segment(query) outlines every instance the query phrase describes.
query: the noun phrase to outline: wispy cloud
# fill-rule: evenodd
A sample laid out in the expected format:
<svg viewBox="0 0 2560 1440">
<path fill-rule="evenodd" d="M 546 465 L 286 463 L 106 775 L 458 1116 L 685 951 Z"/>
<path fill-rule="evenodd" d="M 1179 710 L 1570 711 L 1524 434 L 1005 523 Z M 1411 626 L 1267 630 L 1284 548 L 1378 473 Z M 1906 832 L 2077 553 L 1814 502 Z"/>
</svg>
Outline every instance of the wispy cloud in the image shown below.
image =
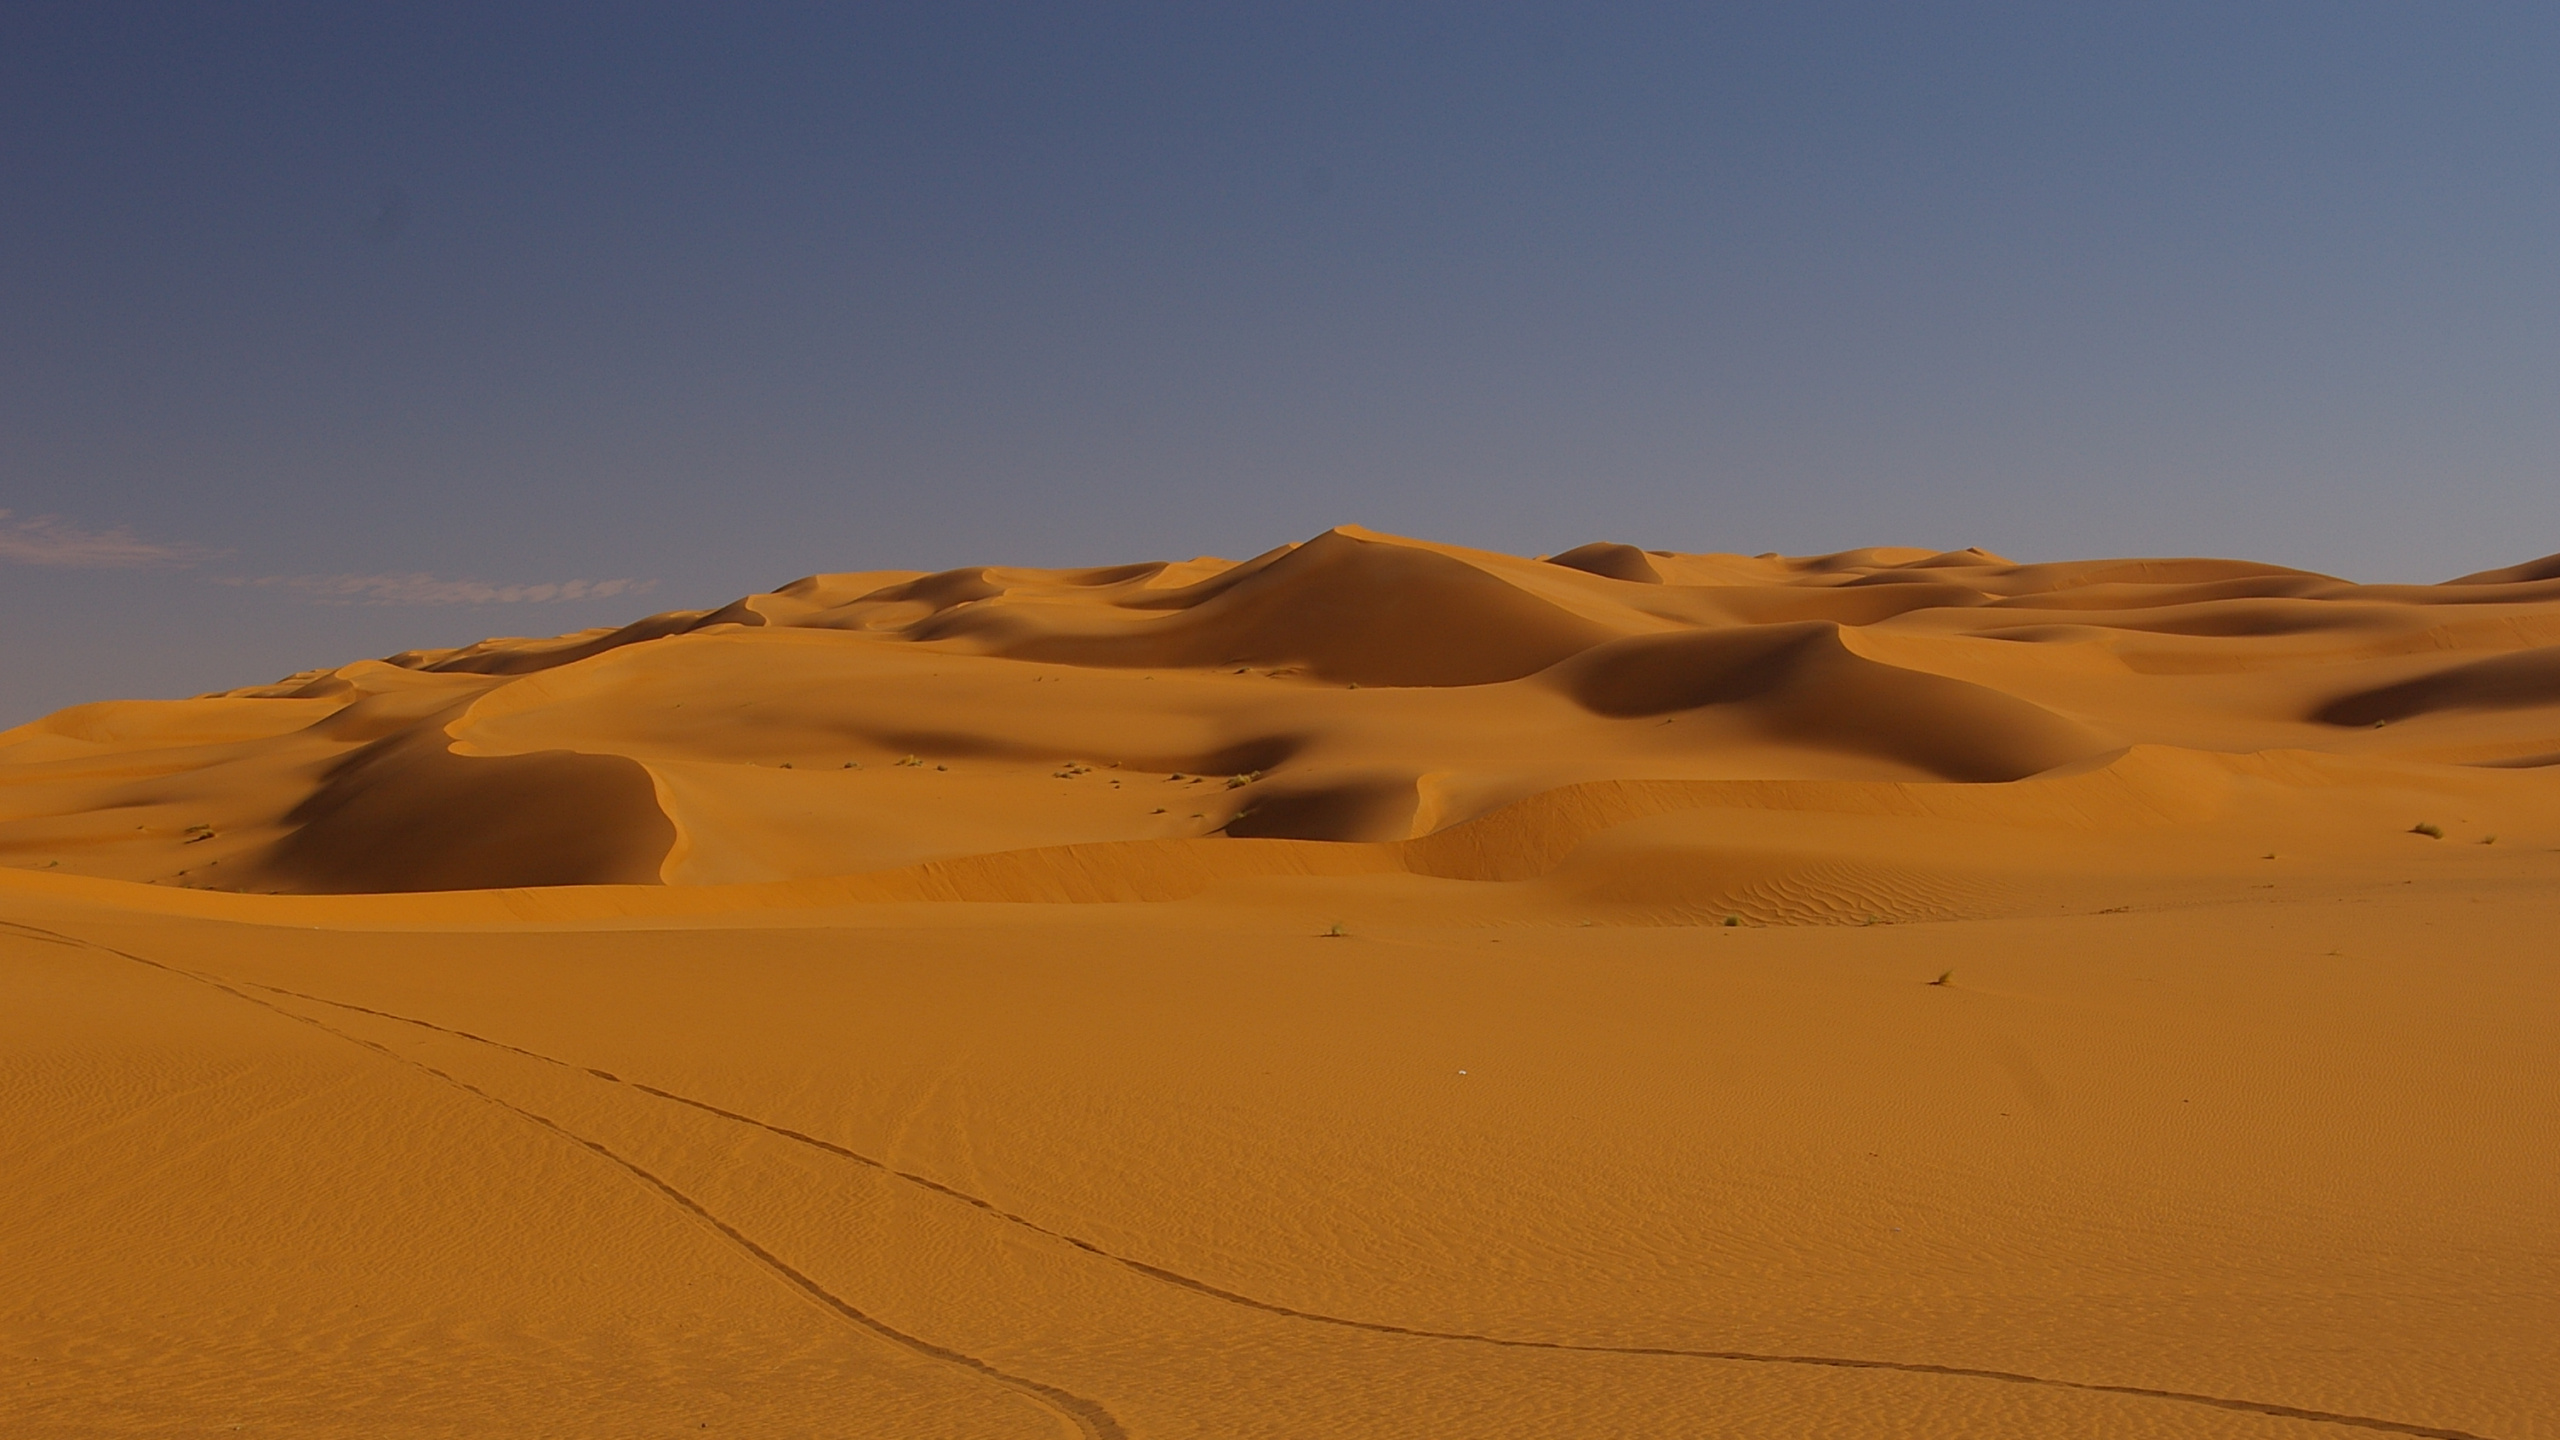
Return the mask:
<svg viewBox="0 0 2560 1440">
<path fill-rule="evenodd" d="M 628 578 L 511 583 L 442 578 L 420 572 L 406 573 L 212 576 L 212 583 L 229 587 L 286 590 L 316 603 L 413 606 L 568 603 L 646 594 L 657 581 Z M 193 565 L 218 553 L 197 545 L 148 541 L 121 527 L 97 530 L 51 514 L 19 519 L 12 510 L 0 509 L 0 562 L 68 569 L 124 569 Z"/>
<path fill-rule="evenodd" d="M 288 590 L 318 603 L 381 605 L 462 605 L 558 603 L 641 595 L 656 587 L 656 581 L 625 578 L 591 581 L 582 579 L 524 584 L 501 584 L 461 579 L 443 579 L 424 573 L 219 577 L 215 583 L 236 587 Z"/>
<path fill-rule="evenodd" d="M 54 515 L 15 520 L 13 511 L 0 508 L 0 561 L 68 569 L 125 569 L 189 564 L 203 556 L 201 547 L 146 541 L 121 528 L 94 531 Z"/>
</svg>

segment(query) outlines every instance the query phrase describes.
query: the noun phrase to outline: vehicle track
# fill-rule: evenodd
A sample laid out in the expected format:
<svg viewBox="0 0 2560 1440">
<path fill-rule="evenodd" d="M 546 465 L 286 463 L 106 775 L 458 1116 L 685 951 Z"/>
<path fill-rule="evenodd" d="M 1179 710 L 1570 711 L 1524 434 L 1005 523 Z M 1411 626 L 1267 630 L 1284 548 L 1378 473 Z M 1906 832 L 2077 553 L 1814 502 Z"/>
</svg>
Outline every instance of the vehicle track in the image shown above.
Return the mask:
<svg viewBox="0 0 2560 1440">
<path fill-rule="evenodd" d="M 29 936 L 105 953 L 197 982 L 292 1021 L 310 1026 L 404 1066 L 412 1068 L 546 1130 L 616 1166 L 706 1226 L 806 1298 L 873 1335 L 923 1357 L 960 1368 L 1011 1389 L 1043 1407 L 1089 1440 L 1128 1440 L 1126 1429 L 1099 1403 L 1050 1384 L 1003 1370 L 977 1357 L 899 1329 L 843 1299 L 672 1184 L 608 1146 L 448 1072 L 249 993 L 240 986 L 283 994 L 294 993 L 208 974 L 21 922 L 0 921 L 0 926 Z M 424 1022 L 408 1021 L 427 1029 L 444 1029 Z M 323 1004 L 335 1004 L 315 997 L 296 996 Z"/>
<path fill-rule="evenodd" d="M 1160 1283 L 1254 1311 L 1355 1331 L 1503 1348 L 1873 1371 L 1959 1378 L 2147 1399 L 2436 1440 L 2492 1440 L 2476 1432 L 2271 1402 L 2135 1385 L 2066 1379 L 1986 1368 L 1854 1357 L 1549 1340 L 1434 1329 L 1332 1315 L 1255 1298 L 1115 1251 L 1005 1209 L 989 1200 L 813 1135 L 671 1091 L 460 1029 L 361 1005 L 250 981 L 230 981 L 38 927 L 0 920 L 0 925 L 64 943 L 89 948 L 185 976 L 413 1066 L 552 1130 L 625 1168 L 713 1227 L 818 1302 L 910 1349 L 982 1372 L 1052 1405 L 1097 1436 L 1125 1434 L 1100 1406 L 886 1326 L 838 1299 L 685 1196 L 627 1159 L 548 1120 L 423 1063 L 235 989 L 235 985 L 390 1021 L 476 1043 L 695 1109 L 836 1156 L 965 1205 Z"/>
</svg>

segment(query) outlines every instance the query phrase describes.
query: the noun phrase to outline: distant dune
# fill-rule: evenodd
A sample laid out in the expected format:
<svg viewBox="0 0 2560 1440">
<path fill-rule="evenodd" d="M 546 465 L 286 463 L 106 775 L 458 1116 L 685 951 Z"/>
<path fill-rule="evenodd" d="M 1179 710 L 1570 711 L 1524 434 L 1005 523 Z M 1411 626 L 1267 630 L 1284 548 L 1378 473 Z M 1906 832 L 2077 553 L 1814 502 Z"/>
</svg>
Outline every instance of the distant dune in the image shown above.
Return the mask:
<svg viewBox="0 0 2560 1440">
<path fill-rule="evenodd" d="M 136 1435 L 1093 1437 L 2072 1436 L 2560 1436 L 2560 556 L 2430 586 L 2366 586 L 2274 566 L 2205 559 L 2016 564 L 1978 550 L 1744 557 L 1593 544 L 1532 560 L 1342 528 L 1245 561 L 827 575 L 617 629 L 401 654 L 192 700 L 84 704 L 0 735 L 0 1433 L 40 1440 Z"/>
<path fill-rule="evenodd" d="M 1251 559 L 1050 571 L 997 568 L 813 576 L 708 612 L 671 612 L 613 630 L 401 654 L 190 701 L 86 704 L 0 734 L 0 860 L 18 867 L 215 890 L 300 893 L 749 882 L 934 871 L 982 898 L 1048 899 L 1063 881 L 1031 852 L 1076 846 L 1079 883 L 1157 895 L 1197 874 L 1353 864 L 1469 878 L 1533 879 L 1619 819 L 1642 813 L 1741 809 L 1877 815 L 1964 813 L 2004 834 L 1876 862 L 1876 893 L 1793 894 L 1763 856 L 1743 865 L 1765 898 L 1667 857 L 1651 893 L 1621 872 L 1610 891 L 1623 904 L 1790 909 L 1885 915 L 1946 888 L 1947 866 L 2000 870 L 2074 851 L 2015 834 L 2141 832 L 2164 814 L 2261 808 L 2265 823 L 2329 846 L 2406 830 L 2411 791 L 2456 807 L 2545 794 L 2540 768 L 2560 760 L 2560 568 L 2546 560 L 2434 586 L 2362 586 L 2286 568 L 2219 559 L 2018 564 L 1984 553 L 1874 549 L 1808 558 L 1684 555 L 1597 543 L 1536 561 L 1344 528 Z M 1186 854 L 1245 838 L 1364 844 L 1369 859 Z M 1718 854 L 1750 848 L 1730 827 L 1703 826 Z M 2332 824 L 2359 796 L 2384 797 L 2370 818 Z"/>
</svg>

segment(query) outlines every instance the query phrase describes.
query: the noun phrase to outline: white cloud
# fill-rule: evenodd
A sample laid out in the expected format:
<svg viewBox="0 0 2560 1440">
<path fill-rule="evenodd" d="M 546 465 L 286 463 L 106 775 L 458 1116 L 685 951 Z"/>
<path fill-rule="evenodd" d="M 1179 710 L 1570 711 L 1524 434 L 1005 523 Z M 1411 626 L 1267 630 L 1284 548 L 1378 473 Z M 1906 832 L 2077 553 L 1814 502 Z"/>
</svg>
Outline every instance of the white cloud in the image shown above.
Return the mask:
<svg viewBox="0 0 2560 1440">
<path fill-rule="evenodd" d="M 238 587 L 289 590 L 321 603 L 381 605 L 422 605 L 560 603 L 644 594 L 655 587 L 656 581 L 623 578 L 598 581 L 576 580 L 522 584 L 496 584 L 472 580 L 447 580 L 423 573 L 393 573 L 246 577 L 221 577 L 215 583 Z"/>
<path fill-rule="evenodd" d="M 56 516 L 39 516 L 17 521 L 10 510 L 0 509 L 0 561 L 58 568 L 117 569 L 189 564 L 201 555 L 200 547 L 144 541 L 121 527 L 102 531 L 90 530 Z"/>
</svg>

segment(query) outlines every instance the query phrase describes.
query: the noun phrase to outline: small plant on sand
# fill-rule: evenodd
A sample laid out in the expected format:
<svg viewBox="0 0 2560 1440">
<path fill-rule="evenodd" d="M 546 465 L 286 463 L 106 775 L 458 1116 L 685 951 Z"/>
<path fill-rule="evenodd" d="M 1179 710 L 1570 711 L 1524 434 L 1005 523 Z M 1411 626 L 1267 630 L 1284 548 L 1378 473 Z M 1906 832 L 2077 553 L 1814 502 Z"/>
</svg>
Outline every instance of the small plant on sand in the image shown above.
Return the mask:
<svg viewBox="0 0 2560 1440">
<path fill-rule="evenodd" d="M 1938 977 L 1927 983 L 1932 986 L 1943 987 L 1951 987 L 1953 971 L 1950 969 L 1942 972 Z"/>
<path fill-rule="evenodd" d="M 1738 928 L 1742 923 L 1741 917 L 1737 914 L 1727 914 L 1722 923 L 1725 927 Z"/>
<path fill-rule="evenodd" d="M 2498 837 L 2493 833 L 2484 835 L 2479 843 L 2486 845 L 2495 844 Z"/>
<path fill-rule="evenodd" d="M 2432 839 L 2440 840 L 2444 838 L 2444 832 L 2442 827 L 2432 822 L 2421 822 L 2412 826 L 2410 833 L 2422 835 Z"/>
<path fill-rule="evenodd" d="M 1226 788 L 1233 789 L 1242 788 L 1253 783 L 1261 777 L 1262 771 L 1248 771 L 1231 776 L 1225 782 Z"/>
<path fill-rule="evenodd" d="M 919 768 L 925 763 L 918 756 L 910 754 L 893 763 L 900 767 Z"/>
<path fill-rule="evenodd" d="M 1348 938 L 1348 932 L 1343 924 L 1336 922 L 1329 926 L 1322 938 Z"/>
</svg>

